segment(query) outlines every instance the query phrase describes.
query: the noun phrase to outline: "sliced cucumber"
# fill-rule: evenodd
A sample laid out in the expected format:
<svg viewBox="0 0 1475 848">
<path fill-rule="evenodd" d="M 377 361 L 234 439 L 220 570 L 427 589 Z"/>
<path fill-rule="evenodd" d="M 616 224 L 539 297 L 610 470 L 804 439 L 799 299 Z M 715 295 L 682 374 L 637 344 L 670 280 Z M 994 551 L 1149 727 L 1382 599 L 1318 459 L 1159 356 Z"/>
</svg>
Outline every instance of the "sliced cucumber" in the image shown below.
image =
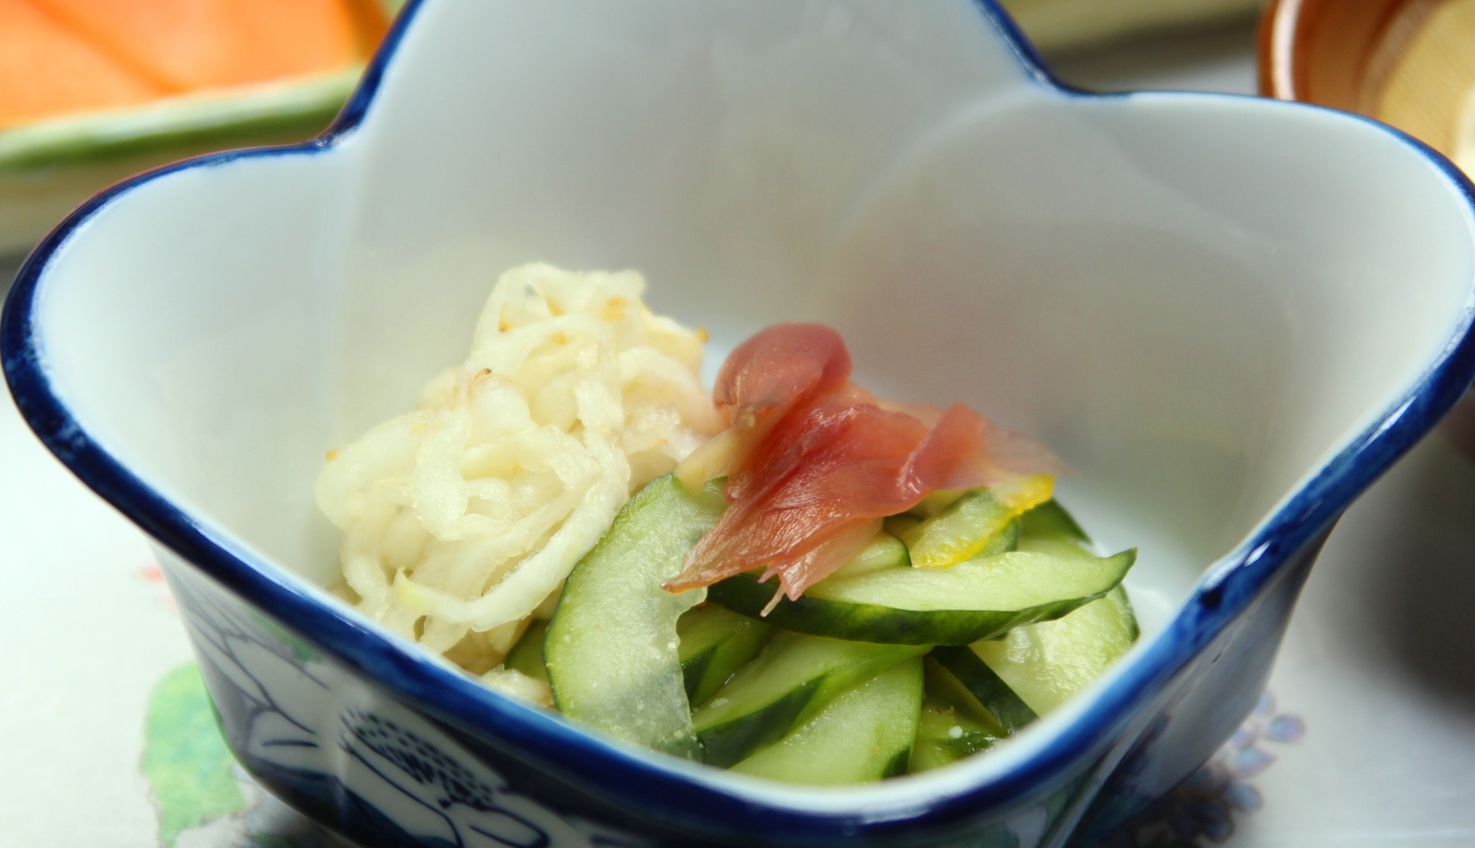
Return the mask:
<svg viewBox="0 0 1475 848">
<path fill-rule="evenodd" d="M 918 729 L 909 764 L 909 771 L 918 772 L 951 764 L 973 754 L 989 749 L 1007 734 L 967 692 L 930 657 L 924 659 L 925 694 Z"/>
<path fill-rule="evenodd" d="M 901 568 L 911 566 L 906 545 L 894 535 L 883 531 L 857 555 L 834 572 L 830 577 L 842 579 L 856 576 L 888 568 Z"/>
<path fill-rule="evenodd" d="M 919 568 L 947 568 L 984 554 L 993 539 L 1022 513 L 1050 499 L 1053 488 L 1053 478 L 1048 475 L 1034 475 L 991 489 L 976 489 L 967 492 L 941 511 L 901 534 L 902 540 L 908 547 L 912 564 Z"/>
<path fill-rule="evenodd" d="M 895 666 L 839 694 L 832 702 L 776 743 L 733 765 L 732 770 L 792 783 L 834 785 L 869 782 L 905 773 L 917 733 L 923 692 L 923 669 L 918 657 Z"/>
<path fill-rule="evenodd" d="M 548 621 L 534 620 L 527 628 L 504 660 L 504 666 L 509 669 L 516 670 L 529 677 L 548 682 L 548 677 L 543 656 L 544 643 L 548 625 Z"/>
<path fill-rule="evenodd" d="M 919 503 L 902 515 L 915 516 L 918 520 L 931 518 L 941 513 L 963 496 L 974 490 L 962 489 L 934 490 L 926 495 Z"/>
<path fill-rule="evenodd" d="M 1018 518 L 1009 521 L 996 533 L 989 540 L 978 554 L 977 558 L 985 557 L 1017 550 L 1021 537 L 1021 524 Z"/>
<path fill-rule="evenodd" d="M 677 622 L 679 641 L 678 652 L 689 702 L 694 705 L 702 703 L 714 693 L 744 664 L 757 655 L 772 633 L 773 625 L 731 612 L 722 607 L 710 604 L 687 611 Z"/>
<path fill-rule="evenodd" d="M 705 599 L 702 589 L 671 595 L 661 585 L 680 573 L 685 554 L 715 523 L 726 505 L 714 486 L 694 495 L 668 474 L 647 485 L 625 505 L 602 540 L 572 569 L 545 637 L 544 658 L 556 706 L 568 716 L 623 739 L 680 756 L 700 758 L 700 745 L 693 731 L 678 649 L 677 620 L 686 610 Z"/>
<path fill-rule="evenodd" d="M 1089 545 L 1092 541 L 1080 526 L 1058 501 L 1051 499 L 1027 511 L 1020 516 L 1022 535 L 1025 539 L 1040 540 L 1073 541 Z"/>
<path fill-rule="evenodd" d="M 1035 720 L 1038 715 L 968 646 L 945 646 L 934 649 L 930 657 L 936 662 L 940 674 L 949 676 L 995 719 L 1005 732 L 1011 735 Z"/>
<path fill-rule="evenodd" d="M 970 648 L 1038 715 L 1048 712 L 1096 680 L 1113 661 L 1127 651 L 1139 635 L 1137 623 L 1124 588 L 1118 586 L 1101 599 L 1088 604 L 1058 620 L 1017 628 L 1001 640 L 975 642 Z"/>
<path fill-rule="evenodd" d="M 1103 595 L 1119 584 L 1135 560 L 1135 549 L 1104 558 L 1093 556 L 1072 543 L 1034 543 L 1031 550 L 1004 553 L 968 561 L 947 569 L 886 568 L 853 577 L 821 580 L 796 601 L 782 600 L 766 619 L 793 631 L 875 643 L 965 645 L 981 639 L 995 639 L 1019 626 L 1058 618 Z M 759 616 L 774 591 L 750 573 L 731 577 L 708 588 L 710 600 L 746 615 Z"/>
<path fill-rule="evenodd" d="M 742 667 L 727 684 L 693 713 L 692 722 L 705 750 L 706 762 L 728 767 L 780 739 L 844 691 L 928 650 L 925 646 L 871 644 L 778 631 L 755 660 Z"/>
</svg>

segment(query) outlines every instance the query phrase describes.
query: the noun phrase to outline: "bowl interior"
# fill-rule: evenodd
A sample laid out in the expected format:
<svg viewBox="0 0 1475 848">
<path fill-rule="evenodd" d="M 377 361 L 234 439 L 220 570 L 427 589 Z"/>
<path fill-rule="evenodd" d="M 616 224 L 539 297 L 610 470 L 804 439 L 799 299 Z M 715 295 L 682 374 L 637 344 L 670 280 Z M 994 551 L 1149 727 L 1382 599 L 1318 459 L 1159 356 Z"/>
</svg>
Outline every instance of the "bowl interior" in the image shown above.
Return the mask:
<svg viewBox="0 0 1475 848">
<path fill-rule="evenodd" d="M 157 176 L 111 198 L 48 257 L 34 323 L 49 381 L 90 439 L 224 540 L 322 585 L 336 573 L 334 533 L 313 507 L 310 490 L 324 451 L 412 405 L 423 382 L 463 357 L 477 311 L 499 272 L 524 261 L 644 270 L 654 307 L 712 331 L 711 360 L 766 322 L 824 320 L 845 333 L 864 384 L 897 399 L 967 403 L 1052 445 L 1080 473 L 1062 483 L 1063 496 L 1107 548 L 1141 547 L 1130 588 L 1149 633 L 1160 627 L 1209 564 L 1227 553 L 1342 446 L 1393 411 L 1463 328 L 1471 292 L 1471 226 L 1461 189 L 1438 164 L 1394 136 L 1352 117 L 1241 98 L 1177 95 L 1094 98 L 1060 92 L 1035 75 L 989 13 L 969 2 L 564 2 L 442 2 L 420 8 L 362 123 L 323 148 L 234 157 Z"/>
</svg>

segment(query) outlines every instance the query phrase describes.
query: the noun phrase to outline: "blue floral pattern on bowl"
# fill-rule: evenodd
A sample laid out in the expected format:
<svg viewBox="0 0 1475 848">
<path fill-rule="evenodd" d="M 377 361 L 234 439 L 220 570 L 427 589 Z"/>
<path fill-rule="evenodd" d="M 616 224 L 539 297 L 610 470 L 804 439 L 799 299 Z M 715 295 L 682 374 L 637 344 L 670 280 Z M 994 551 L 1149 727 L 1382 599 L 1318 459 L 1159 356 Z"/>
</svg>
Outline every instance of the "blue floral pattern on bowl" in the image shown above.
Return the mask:
<svg viewBox="0 0 1475 848">
<path fill-rule="evenodd" d="M 478 758 L 419 713 L 386 698 L 366 700 L 340 668 L 259 613 L 254 613 L 164 552 L 160 552 L 228 743 L 248 772 L 290 804 L 365 845 L 384 846 L 546 848 L 550 846 L 636 846 L 645 844 L 635 837 L 555 813 L 514 790 L 496 768 Z"/>
<path fill-rule="evenodd" d="M 676 843 L 649 840 L 628 831 L 603 826 L 587 817 L 547 807 L 513 784 L 496 765 L 503 755 L 464 733 L 382 694 L 364 692 L 342 668 L 263 614 L 245 605 L 167 551 L 159 550 L 159 558 L 190 635 L 227 745 L 256 780 L 290 805 L 362 845 L 379 848 L 633 848 Z M 979 833 L 941 844 L 964 846 L 1021 846 L 1037 844 L 1079 797 L 1083 781 L 1078 779 L 1043 803 L 1030 805 Z"/>
</svg>

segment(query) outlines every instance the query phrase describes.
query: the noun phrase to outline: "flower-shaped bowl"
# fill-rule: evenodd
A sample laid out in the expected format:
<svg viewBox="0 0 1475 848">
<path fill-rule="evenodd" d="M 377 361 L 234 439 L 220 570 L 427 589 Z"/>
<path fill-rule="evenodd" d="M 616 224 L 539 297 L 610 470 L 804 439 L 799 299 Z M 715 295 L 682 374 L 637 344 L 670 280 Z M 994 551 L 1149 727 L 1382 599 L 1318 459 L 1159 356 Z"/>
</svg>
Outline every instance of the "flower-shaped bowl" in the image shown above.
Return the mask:
<svg viewBox="0 0 1475 848">
<path fill-rule="evenodd" d="M 1375 123 L 1329 110 L 1246 98 L 1186 94 L 1086 95 L 1057 86 L 997 7 L 966 0 L 751 3 L 743 0 L 428 0 L 408 6 L 335 127 L 309 145 L 221 154 L 165 168 L 112 187 L 76 211 L 27 260 L 8 303 L 1 340 L 8 383 L 30 425 L 71 470 L 154 536 L 230 744 L 241 761 L 271 791 L 362 845 L 1088 845 L 1203 763 L 1255 704 L 1296 596 L 1321 543 L 1349 502 L 1433 425 L 1471 382 L 1475 231 L 1469 184 L 1438 155 Z M 848 790 L 781 786 L 634 749 L 497 694 L 372 625 L 322 589 L 335 572 L 335 538 L 309 495 L 324 450 L 412 404 L 419 385 L 463 352 L 479 303 L 501 269 L 536 259 L 574 267 L 640 267 L 656 309 L 711 330 L 714 358 L 754 328 L 783 319 L 825 320 L 846 335 L 863 385 L 900 400 L 967 403 L 1052 445 L 1076 470 L 1060 494 L 1108 548 L 1141 548 L 1129 587 L 1145 631 L 1140 643 L 1101 680 L 1005 747 L 949 768 Z"/>
</svg>

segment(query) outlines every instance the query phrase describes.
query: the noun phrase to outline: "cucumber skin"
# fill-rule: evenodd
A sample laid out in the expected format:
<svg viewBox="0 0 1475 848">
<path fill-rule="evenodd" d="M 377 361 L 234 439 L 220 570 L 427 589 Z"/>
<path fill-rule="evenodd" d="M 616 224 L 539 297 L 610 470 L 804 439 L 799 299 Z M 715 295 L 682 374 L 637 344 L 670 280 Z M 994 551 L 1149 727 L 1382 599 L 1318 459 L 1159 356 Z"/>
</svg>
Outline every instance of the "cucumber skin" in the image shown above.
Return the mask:
<svg viewBox="0 0 1475 848">
<path fill-rule="evenodd" d="M 846 640 L 908 645 L 967 644 L 1007 630 L 1030 619 L 1014 621 L 1014 615 L 1003 620 L 991 619 L 982 628 L 977 625 L 978 614 L 952 611 L 904 611 L 878 605 L 825 601 L 802 595 L 796 600 L 783 600 L 768 613 L 766 620 L 791 631 Z M 772 597 L 773 588 L 758 582 L 755 576 L 745 572 L 708 587 L 708 600 L 737 612 L 758 618 Z"/>
<path fill-rule="evenodd" d="M 912 746 L 907 748 L 899 749 L 888 763 L 882 770 L 880 777 L 884 779 L 907 774 L 912 752 Z"/>
<path fill-rule="evenodd" d="M 690 610 L 678 622 L 679 647 L 684 681 L 690 705 L 696 706 L 709 699 L 739 668 L 758 654 L 771 636 L 774 628 L 771 624 L 734 613 L 720 606 L 713 605 Z M 707 619 L 699 624 L 691 621 L 695 616 Z M 693 641 L 701 642 L 695 648 L 689 647 Z"/>
<path fill-rule="evenodd" d="M 762 622 L 754 622 L 752 629 L 717 647 L 708 657 L 694 691 L 689 692 L 690 702 L 695 706 L 711 698 L 736 672 L 739 668 L 758 654 L 771 636 L 774 627 Z"/>
<path fill-rule="evenodd" d="M 719 767 L 731 767 L 754 752 L 777 742 L 800 721 L 800 717 L 815 698 L 823 679 L 808 680 L 762 709 L 742 716 L 732 721 L 706 729 L 697 730 L 702 743 L 705 763 Z"/>
<path fill-rule="evenodd" d="M 1024 512 L 1019 518 L 1023 536 L 1032 539 L 1072 541 L 1088 545 L 1092 544 L 1089 537 L 1070 513 L 1054 498 Z"/>
<path fill-rule="evenodd" d="M 1015 627 L 1057 619 L 1106 594 L 1109 589 L 1100 593 L 1009 611 L 947 610 L 908 610 L 878 605 L 831 600 L 802 595 L 796 600 L 783 600 L 763 618 L 784 628 L 798 632 L 847 640 L 890 644 L 958 646 L 1000 637 Z M 772 597 L 773 589 L 759 582 L 752 573 L 743 573 L 709 586 L 708 599 L 736 612 L 758 618 Z"/>
<path fill-rule="evenodd" d="M 1001 740 L 1003 736 L 985 728 L 964 715 L 948 712 L 946 708 L 929 697 L 923 704 L 916 738 L 907 763 L 907 771 L 914 773 L 950 765 L 974 754 L 988 750 Z M 963 732 L 954 738 L 949 731 L 956 726 Z"/>
<path fill-rule="evenodd" d="M 708 764 L 727 767 L 778 741 L 846 691 L 926 652 L 927 646 L 888 645 L 847 642 L 781 632 L 776 634 L 759 656 L 693 714 L 693 722 Z M 770 697 L 761 691 L 775 682 L 774 666 L 783 667 L 785 658 L 817 650 L 816 658 L 827 665 Z M 760 693 L 756 698 L 745 693 L 757 688 Z"/>
<path fill-rule="evenodd" d="M 990 750 L 1000 739 L 975 730 L 964 729 L 962 735 L 955 739 L 939 733 L 931 726 L 934 722 L 941 724 L 941 716 L 929 716 L 929 710 L 924 706 L 917 739 L 904 767 L 907 773 L 918 773 L 950 765 L 975 754 Z"/>
<path fill-rule="evenodd" d="M 1124 587 L 1118 586 L 1102 598 L 1083 608 L 1081 614 L 1037 627 L 1024 628 L 997 641 L 982 641 L 970 647 L 1003 681 L 1015 680 L 1009 687 L 1037 713 L 1045 714 L 1073 696 L 1093 681 L 1134 644 L 1140 634 L 1135 615 Z M 1029 653 L 1045 650 L 1056 657 L 1077 653 L 1071 646 L 1082 645 L 1098 651 L 1110 646 L 1111 657 L 1097 656 L 1094 660 L 1105 660 L 1084 674 L 1077 674 L 1076 685 L 1067 690 L 1060 685 L 1063 675 L 1048 663 L 1043 669 L 1027 662 L 1023 667 L 1009 658 L 1015 647 L 1027 648 Z M 1082 626 L 1093 620 L 1095 626 Z"/>
<path fill-rule="evenodd" d="M 691 728 L 690 714 L 677 647 L 676 623 L 679 616 L 702 599 L 700 590 L 671 596 L 660 586 L 679 573 L 685 552 L 715 524 L 726 505 L 712 485 L 694 495 L 669 474 L 649 483 L 624 505 L 608 531 L 571 571 L 545 637 L 544 658 L 555 706 L 567 716 L 622 739 L 680 757 L 701 759 L 701 743 Z M 618 650 L 607 625 L 643 615 L 624 651 Z M 652 653 L 649 678 L 633 679 L 617 660 Z M 615 597 L 628 601 L 616 614 L 600 616 Z M 592 660 L 596 655 L 609 656 L 612 651 L 619 657 L 615 662 Z"/>
<path fill-rule="evenodd" d="M 941 670 L 950 675 L 989 712 L 1006 732 L 1012 735 L 1038 718 L 1037 714 L 968 646 L 943 646 L 935 649 L 931 654 Z"/>
<path fill-rule="evenodd" d="M 919 772 L 948 765 L 990 748 L 1009 735 L 956 678 L 941 667 L 935 656 L 929 654 L 924 660 L 925 693 L 917 733 L 908 767 L 911 772 Z M 960 732 L 958 736 L 951 735 L 955 726 Z"/>
<path fill-rule="evenodd" d="M 917 735 L 924 692 L 921 657 L 915 657 L 845 688 L 824 708 L 791 730 L 780 740 L 733 765 L 733 770 L 787 782 L 817 785 L 841 785 L 871 782 L 906 773 Z"/>
<path fill-rule="evenodd" d="M 706 651 L 682 662 L 683 683 L 688 697 L 689 704 L 694 705 L 698 702 L 695 697 L 697 692 L 700 688 L 708 665 L 714 651 Z"/>
</svg>

